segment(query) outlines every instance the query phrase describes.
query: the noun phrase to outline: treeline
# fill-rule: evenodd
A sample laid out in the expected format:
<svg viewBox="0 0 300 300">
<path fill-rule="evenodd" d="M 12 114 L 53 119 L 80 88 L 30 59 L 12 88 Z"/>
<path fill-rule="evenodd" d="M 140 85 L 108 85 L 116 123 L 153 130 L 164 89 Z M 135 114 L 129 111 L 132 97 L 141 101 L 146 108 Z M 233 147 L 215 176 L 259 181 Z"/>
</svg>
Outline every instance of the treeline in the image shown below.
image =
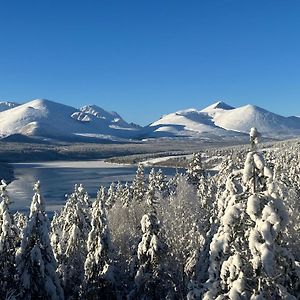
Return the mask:
<svg viewBox="0 0 300 300">
<path fill-rule="evenodd" d="M 257 150 L 257 131 L 253 128 L 250 134 L 251 146 L 249 151 L 231 152 L 220 165 L 218 173 L 212 177 L 203 167 L 200 153 L 194 155 L 185 174 L 177 174 L 168 180 L 161 171 L 153 170 L 145 177 L 143 166 L 139 165 L 132 184 L 112 183 L 108 189 L 100 187 L 96 198 L 93 202 L 82 185 L 77 185 L 60 212 L 55 213 L 51 224 L 45 212 L 45 203 L 41 194 L 39 181 L 34 186 L 34 193 L 28 218 L 18 212 L 14 214 L 9 209 L 10 202 L 5 181 L 1 181 L 0 229 L 0 299 L 235 299 L 300 299 L 299 265 L 300 255 L 300 202 L 300 159 L 299 145 L 295 142 L 291 147 L 263 153 Z"/>
</svg>

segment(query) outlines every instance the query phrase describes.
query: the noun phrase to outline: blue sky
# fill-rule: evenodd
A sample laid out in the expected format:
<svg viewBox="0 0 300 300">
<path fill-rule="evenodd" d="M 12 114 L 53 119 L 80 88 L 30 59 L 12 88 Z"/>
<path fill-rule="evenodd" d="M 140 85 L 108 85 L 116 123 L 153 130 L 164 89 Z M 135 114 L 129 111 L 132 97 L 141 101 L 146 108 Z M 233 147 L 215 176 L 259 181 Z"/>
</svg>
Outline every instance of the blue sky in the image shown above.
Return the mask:
<svg viewBox="0 0 300 300">
<path fill-rule="evenodd" d="M 247 0 L 164 0 L 112 0 L 82 1 L 12 0 L 0 2 L 0 99 L 22 102 L 37 98 L 45 98 L 77 107 L 87 104 L 97 104 L 105 109 L 118 111 L 126 120 L 146 124 L 169 112 L 190 107 L 202 108 L 218 100 L 222 100 L 234 106 L 250 103 L 284 115 L 300 114 L 300 1 L 296 0 Z"/>
</svg>

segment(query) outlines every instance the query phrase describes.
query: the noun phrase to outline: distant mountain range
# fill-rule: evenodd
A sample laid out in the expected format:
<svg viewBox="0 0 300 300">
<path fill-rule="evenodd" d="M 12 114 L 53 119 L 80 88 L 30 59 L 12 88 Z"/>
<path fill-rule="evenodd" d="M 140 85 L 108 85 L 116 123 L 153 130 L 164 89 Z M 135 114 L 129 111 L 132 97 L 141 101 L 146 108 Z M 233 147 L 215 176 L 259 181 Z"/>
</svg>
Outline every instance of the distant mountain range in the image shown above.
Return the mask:
<svg viewBox="0 0 300 300">
<path fill-rule="evenodd" d="M 250 105 L 235 108 L 221 101 L 215 103 L 201 110 L 193 109 L 187 109 L 168 114 L 147 126 L 143 127 L 133 123 L 127 123 L 117 112 L 109 112 L 95 105 L 88 105 L 79 109 L 44 99 L 38 99 L 22 104 L 11 102 L 0 102 L 0 138 L 10 140 L 56 140 L 86 142 L 100 141 L 101 142 L 114 141 L 118 142 L 154 138 L 166 138 L 170 139 L 181 138 L 190 138 L 199 139 L 210 142 L 217 141 L 226 141 L 244 139 L 251 127 L 257 127 L 264 137 L 281 138 L 300 136 L 300 117 L 286 117 L 278 115 L 256 106 Z"/>
</svg>

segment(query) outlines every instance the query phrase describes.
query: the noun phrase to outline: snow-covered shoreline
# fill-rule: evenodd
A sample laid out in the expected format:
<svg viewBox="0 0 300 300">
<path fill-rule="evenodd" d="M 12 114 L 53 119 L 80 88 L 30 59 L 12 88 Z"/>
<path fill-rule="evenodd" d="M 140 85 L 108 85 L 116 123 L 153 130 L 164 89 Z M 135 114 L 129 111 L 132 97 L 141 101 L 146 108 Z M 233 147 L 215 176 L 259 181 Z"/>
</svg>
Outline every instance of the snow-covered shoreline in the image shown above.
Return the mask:
<svg viewBox="0 0 300 300">
<path fill-rule="evenodd" d="M 123 164 L 107 162 L 104 160 L 90 160 L 92 161 L 84 160 L 80 160 L 78 161 L 55 161 L 33 162 L 25 162 L 13 163 L 10 165 L 15 166 L 32 166 L 36 168 L 89 168 L 113 168 L 128 167 L 132 167 L 132 165 L 128 164 Z"/>
</svg>

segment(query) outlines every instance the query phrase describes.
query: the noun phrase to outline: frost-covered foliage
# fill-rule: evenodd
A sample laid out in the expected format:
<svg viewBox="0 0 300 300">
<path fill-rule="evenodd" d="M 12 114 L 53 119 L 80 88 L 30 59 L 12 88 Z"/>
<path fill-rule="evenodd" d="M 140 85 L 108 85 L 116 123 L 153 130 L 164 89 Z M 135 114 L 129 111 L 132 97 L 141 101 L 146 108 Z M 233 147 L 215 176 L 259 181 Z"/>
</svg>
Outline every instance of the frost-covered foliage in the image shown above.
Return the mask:
<svg viewBox="0 0 300 300">
<path fill-rule="evenodd" d="M 7 295 L 8 292 L 13 292 L 16 288 L 16 278 L 15 257 L 15 253 L 16 247 L 18 243 L 18 233 L 13 216 L 10 211 L 9 207 L 10 201 L 8 194 L 6 190 L 7 184 L 3 179 L 0 186 L 0 195 L 1 199 L 0 206 L 0 272 L 1 276 L 0 285 L 0 299 L 4 299 Z"/>
<path fill-rule="evenodd" d="M 84 264 L 87 253 L 86 239 L 91 229 L 90 221 L 90 215 L 91 203 L 88 195 L 82 185 L 75 185 L 75 190 L 69 197 L 64 207 L 59 214 L 55 215 L 52 221 L 51 241 L 58 264 L 58 271 L 62 280 L 66 298 L 72 299 L 76 299 L 80 293 L 80 284 L 82 283 L 84 276 Z"/>
<path fill-rule="evenodd" d="M 56 264 L 49 238 L 49 229 L 50 225 L 45 210 L 45 204 L 40 192 L 40 184 L 38 181 L 34 186 L 34 194 L 31 205 L 29 219 L 24 231 L 20 247 L 17 251 L 16 256 L 17 268 L 19 277 L 20 289 L 20 299 L 63 299 L 64 297 L 62 288 L 56 270 Z"/>
<path fill-rule="evenodd" d="M 103 198 L 103 187 L 98 193 L 97 199 L 93 204 L 92 211 L 91 226 L 91 230 L 89 233 L 87 243 L 87 255 L 84 266 L 85 275 L 83 287 L 83 297 L 87 299 L 94 299 L 98 297 L 102 299 L 114 299 L 114 293 L 113 289 L 115 280 L 114 275 L 114 268 L 111 256 L 111 246 L 105 208 Z"/>
<path fill-rule="evenodd" d="M 136 175 L 132 183 L 132 187 L 133 201 L 136 203 L 142 202 L 144 200 L 144 196 L 146 191 L 146 185 L 144 171 L 144 166 L 141 164 L 139 164 L 136 173 Z"/>
<path fill-rule="evenodd" d="M 281 299 L 288 296 L 292 299 L 297 292 L 299 279 L 296 273 L 295 262 L 293 256 L 284 246 L 283 235 L 284 228 L 287 223 L 288 217 L 282 199 L 278 198 L 272 172 L 265 164 L 261 154 L 257 152 L 256 147 L 258 134 L 255 128 L 250 131 L 251 149 L 247 156 L 239 184 L 244 188 L 239 188 L 233 180 L 240 172 L 233 172 L 226 186 L 228 191 L 222 199 L 223 203 L 219 212 L 220 222 L 218 230 L 214 236 L 210 246 L 210 260 L 208 290 L 204 295 L 203 299 L 221 299 L 225 298 L 234 299 Z"/>
<path fill-rule="evenodd" d="M 161 226 L 165 242 L 168 246 L 168 257 L 170 264 L 172 267 L 172 275 L 174 283 L 177 285 L 177 289 L 183 297 L 186 293 L 188 282 L 199 270 L 195 271 L 199 252 L 200 252 L 202 248 L 204 240 L 204 232 L 201 231 L 201 225 L 205 218 L 202 212 L 197 196 L 197 187 L 189 185 L 187 177 L 183 175 L 179 175 L 177 179 L 177 185 L 176 192 L 171 195 L 164 200 L 160 199 L 161 207 L 159 210 L 160 219 L 163 221 Z"/>
<path fill-rule="evenodd" d="M 142 237 L 137 247 L 136 255 L 137 259 L 136 264 L 136 273 L 134 279 L 134 287 L 129 295 L 129 299 L 162 299 L 172 297 L 173 293 L 172 287 L 173 285 L 167 267 L 167 246 L 161 235 L 161 226 L 157 216 L 157 201 L 155 189 L 155 174 L 153 170 L 149 178 L 149 184 L 146 194 L 147 212 L 142 217 L 140 223 L 141 227 Z"/>
<path fill-rule="evenodd" d="M 200 157 L 193 157 L 187 174 L 177 174 L 167 179 L 161 170 L 151 170 L 148 178 L 141 164 L 132 183 L 121 182 L 100 188 L 96 200 L 90 198 L 82 185 L 77 185 L 60 212 L 54 213 L 51 225 L 51 246 L 48 235 L 49 225 L 37 183 L 29 218 L 18 212 L 11 214 L 5 182 L 1 183 L 0 224 L 0 299 L 7 299 L 109 299 L 243 299 L 299 299 L 300 247 L 300 141 L 289 141 L 272 144 L 258 144 L 259 133 L 253 128 L 250 135 L 250 148 L 243 146 L 210 149 L 205 149 Z"/>
<path fill-rule="evenodd" d="M 202 165 L 202 162 L 201 153 L 194 153 L 193 156 L 192 160 L 191 160 L 187 170 L 187 174 L 190 182 L 194 184 L 198 184 L 199 181 L 202 176 L 205 176 L 205 171 Z"/>
<path fill-rule="evenodd" d="M 116 190 L 115 184 L 116 183 L 112 182 L 109 188 L 107 193 L 106 206 L 108 209 L 112 208 L 115 203 L 116 199 L 116 192 L 115 188 Z"/>
</svg>

